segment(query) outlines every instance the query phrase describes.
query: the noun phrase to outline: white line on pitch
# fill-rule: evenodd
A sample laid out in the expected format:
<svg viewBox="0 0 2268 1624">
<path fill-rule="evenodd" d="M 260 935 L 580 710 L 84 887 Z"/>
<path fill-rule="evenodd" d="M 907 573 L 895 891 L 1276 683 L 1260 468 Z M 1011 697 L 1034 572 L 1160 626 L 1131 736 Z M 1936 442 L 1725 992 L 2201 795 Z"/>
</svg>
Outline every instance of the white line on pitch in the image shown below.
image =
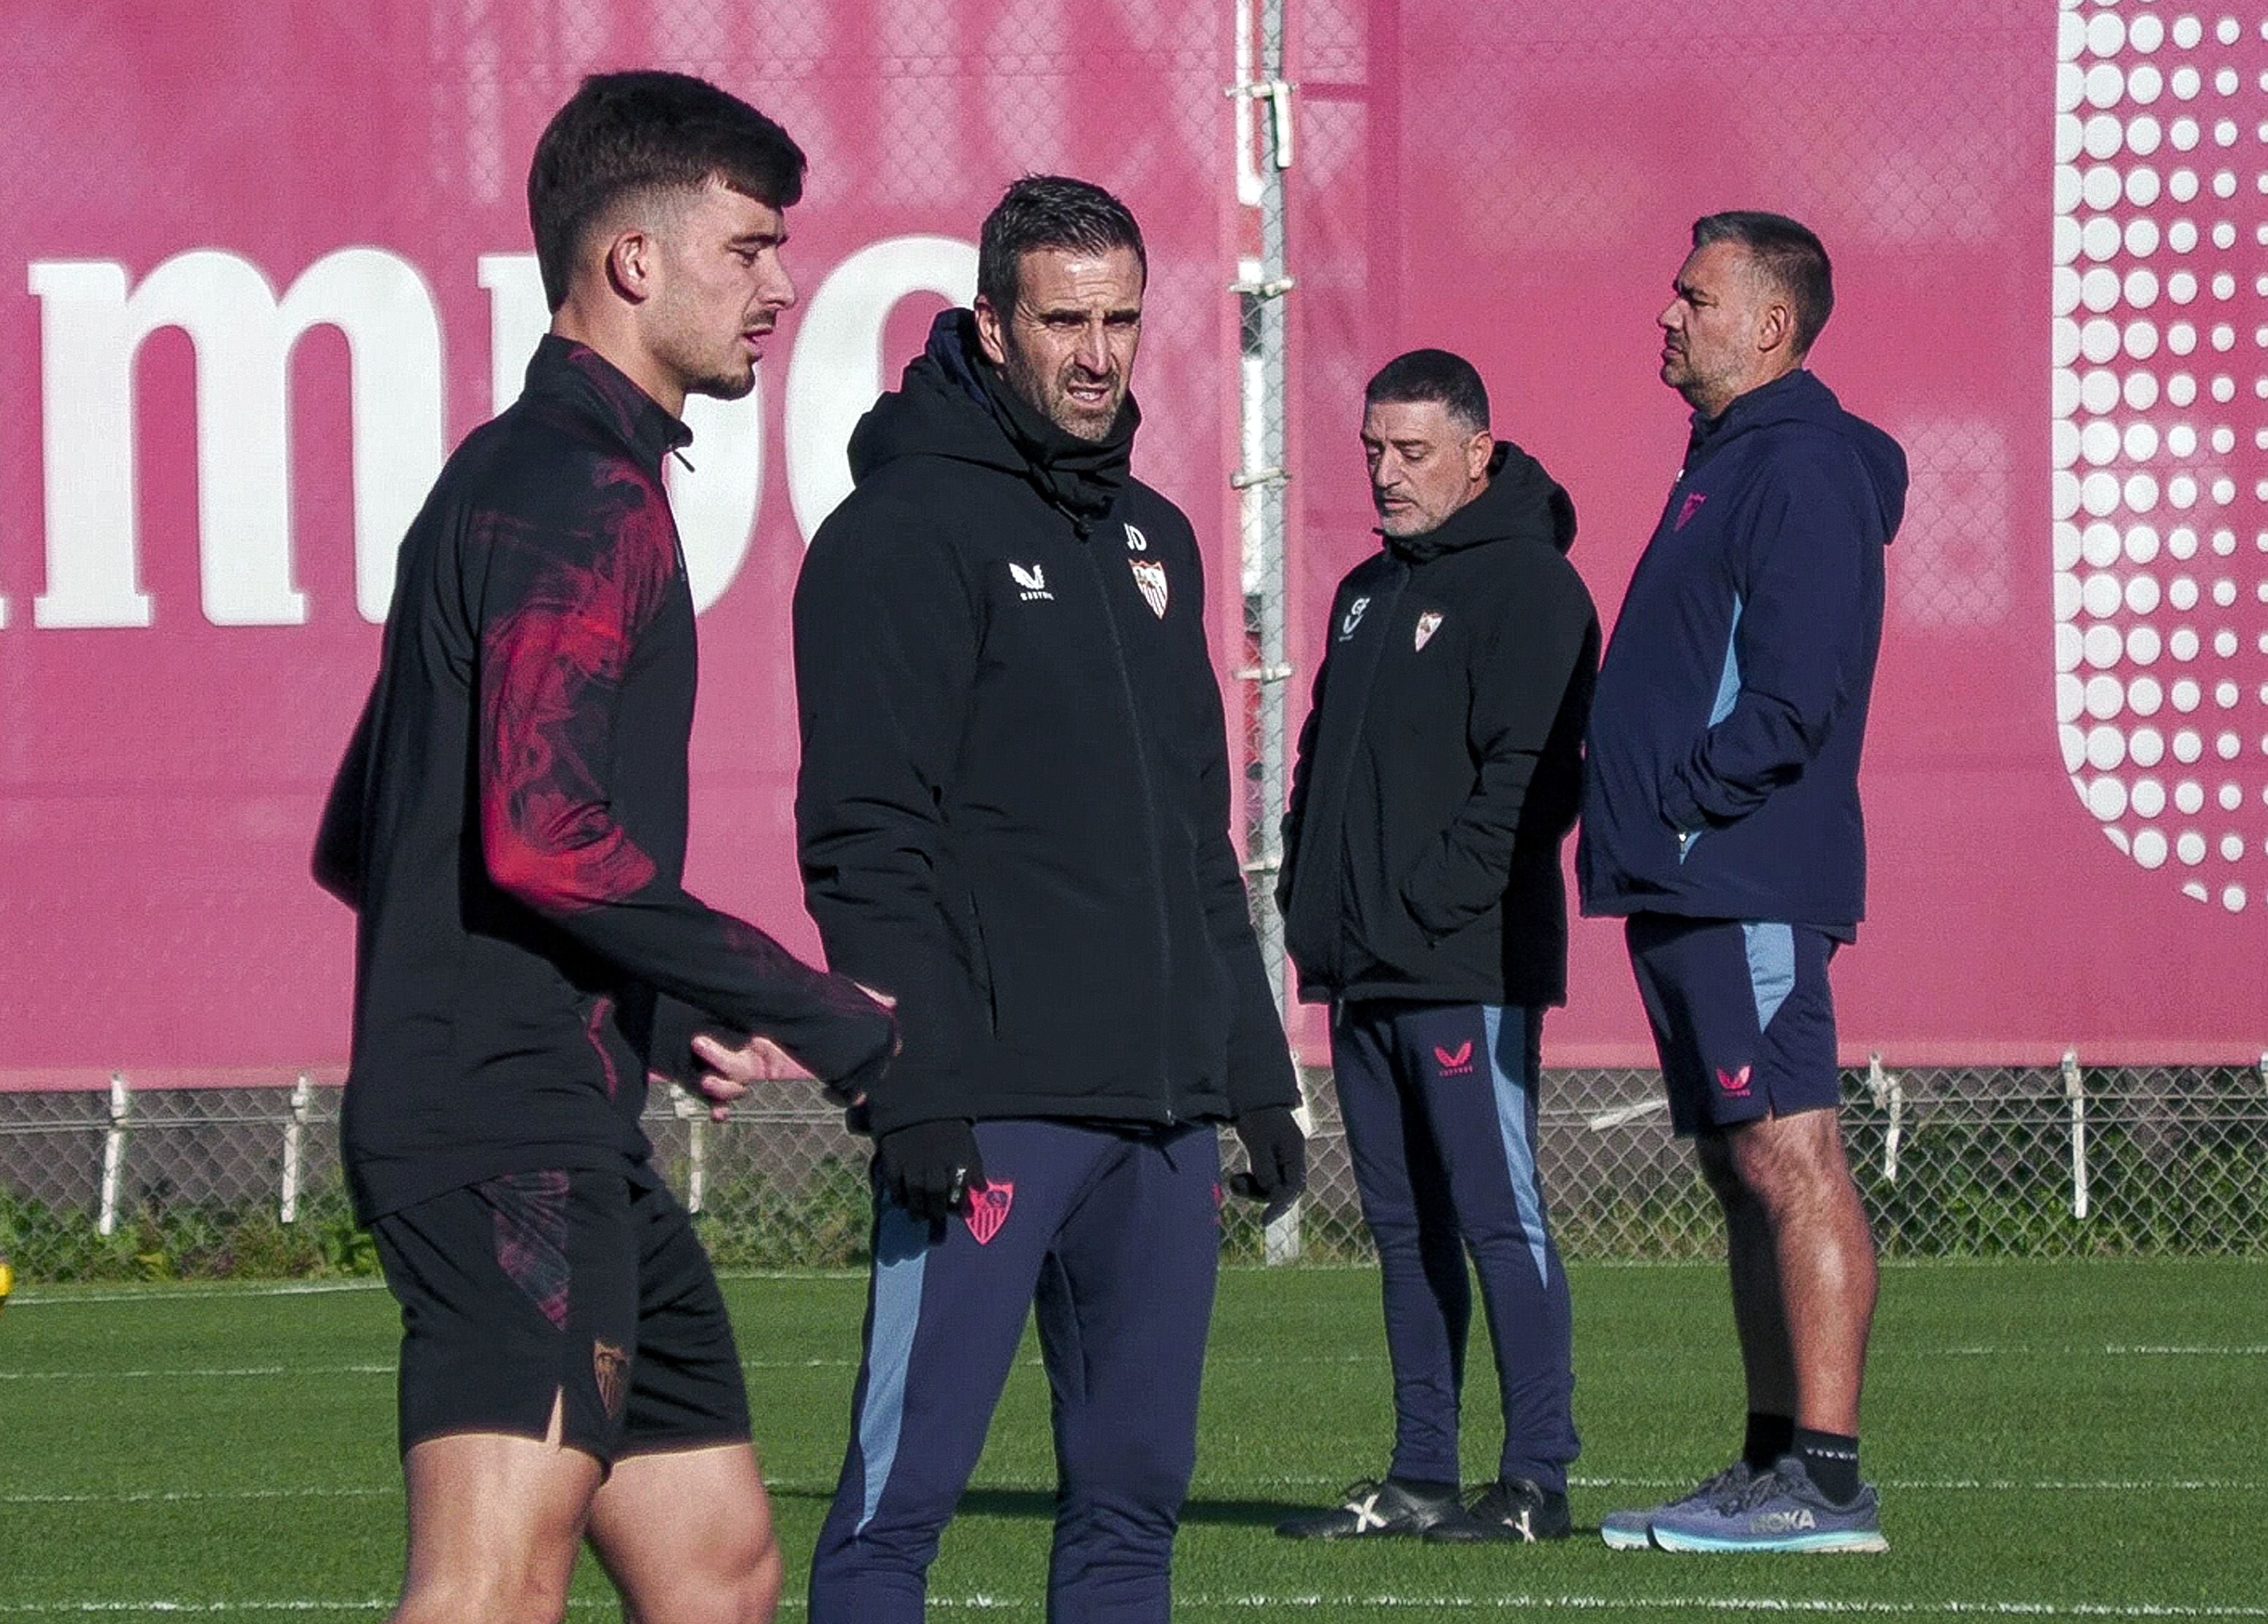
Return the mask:
<svg viewBox="0 0 2268 1624">
<path fill-rule="evenodd" d="M 1916 1618 L 1968 1617 L 2078 1618 L 2112 1620 L 2268 1620 L 2268 1606 L 2233 1605 L 1948 1598 L 1934 1602 L 1742 1596 L 1616 1596 L 1533 1593 L 1417 1595 L 1306 1593 L 1176 1596 L 1175 1606 L 1182 1610 L 1253 1613 L 1330 1608 L 1391 1611 L 1440 1610 L 1472 1613 L 1530 1610 L 1623 1615 L 1668 1612 L 1749 1613 Z M 390 1601 L 300 1598 L 225 1600 L 99 1598 L 0 1604 L 0 1616 L 366 1613 L 385 1611 Z M 943 1611 L 1035 1611 L 1035 1598 L 978 1594 L 929 1597 L 928 1606 Z M 611 1610 L 618 1605 L 609 1598 L 583 1597 L 568 1603 L 574 1611 Z M 784 1610 L 801 1611 L 805 1598 L 787 1596 L 780 1602 Z"/>
<path fill-rule="evenodd" d="M 2051 1347 L 2040 1346 L 1966 1345 L 1941 1350 L 1946 1356 L 1971 1357 L 1984 1356 L 2100 1356 L 2112 1357 L 2268 1357 L 2268 1343 L 2176 1345 L 2167 1344 L 2130 1345 L 2121 1344 Z"/>
</svg>

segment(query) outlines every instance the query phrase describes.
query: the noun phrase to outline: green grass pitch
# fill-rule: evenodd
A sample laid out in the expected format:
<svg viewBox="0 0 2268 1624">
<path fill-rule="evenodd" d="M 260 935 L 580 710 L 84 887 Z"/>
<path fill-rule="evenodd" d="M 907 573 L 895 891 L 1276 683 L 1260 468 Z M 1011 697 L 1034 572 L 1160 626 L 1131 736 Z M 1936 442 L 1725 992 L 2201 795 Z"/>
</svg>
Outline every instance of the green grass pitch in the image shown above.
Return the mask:
<svg viewBox="0 0 2268 1624">
<path fill-rule="evenodd" d="M 1606 1551 L 1594 1532 L 1602 1512 L 1656 1500 L 1721 1465 L 1736 1438 L 1740 1395 L 1721 1275 L 1697 1266 L 1575 1268 L 1582 1459 L 1575 1480 L 1576 1539 L 1546 1548 L 1300 1545 L 1274 1539 L 1270 1524 L 1383 1466 L 1390 1414 L 1374 1274 L 1360 1269 L 1231 1270 L 1224 1279 L 1208 1373 L 1201 1459 L 1175 1569 L 1179 1619 L 1508 1618 L 1528 1612 L 1665 1620 L 1761 1613 L 1928 1619 L 2268 1619 L 2268 1267 L 2255 1260 L 1937 1264 L 1886 1268 L 1867 1404 L 1865 1468 L 1882 1487 L 1891 1554 L 1879 1557 L 1706 1557 Z M 401 1514 L 393 1437 L 392 1304 L 377 1290 L 33 1289 L 0 1317 L 0 1624 L 20 1619 L 382 1617 L 399 1577 Z M 864 1286 L 858 1276 L 730 1280 L 791 1576 L 786 1619 L 800 1617 L 802 1575 L 842 1449 Z M 977 1476 L 932 1576 L 933 1616 L 1040 1620 L 1051 1481 L 1044 1379 L 1031 1356 L 1014 1375 Z M 1468 1428 L 1468 1478 L 1484 1476 L 1498 1441 L 1493 1385 L 1476 1346 Z M 575 1617 L 610 1617 L 608 1587 L 587 1560 L 575 1591 Z"/>
</svg>

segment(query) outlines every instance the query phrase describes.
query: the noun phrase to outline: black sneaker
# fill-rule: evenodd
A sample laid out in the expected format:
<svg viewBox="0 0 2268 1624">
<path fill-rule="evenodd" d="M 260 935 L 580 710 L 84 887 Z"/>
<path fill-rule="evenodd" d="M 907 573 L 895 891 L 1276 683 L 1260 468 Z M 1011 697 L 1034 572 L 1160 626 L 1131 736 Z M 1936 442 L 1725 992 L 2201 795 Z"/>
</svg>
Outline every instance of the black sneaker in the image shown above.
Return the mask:
<svg viewBox="0 0 2268 1624">
<path fill-rule="evenodd" d="M 1276 1534 L 1288 1539 L 1312 1539 L 1419 1536 L 1464 1513 L 1454 1489 L 1432 1495 L 1389 1477 L 1381 1481 L 1360 1481 L 1348 1488 L 1344 1504 L 1331 1510 L 1292 1518 L 1278 1525 Z"/>
<path fill-rule="evenodd" d="M 1568 1538 L 1572 1529 L 1569 1503 L 1565 1493 L 1546 1490 L 1529 1480 L 1517 1479 L 1490 1484 L 1453 1517 L 1444 1519 L 1425 1532 L 1424 1538 L 1429 1541 L 1467 1543 L 1498 1541 L 1532 1543 Z"/>
</svg>

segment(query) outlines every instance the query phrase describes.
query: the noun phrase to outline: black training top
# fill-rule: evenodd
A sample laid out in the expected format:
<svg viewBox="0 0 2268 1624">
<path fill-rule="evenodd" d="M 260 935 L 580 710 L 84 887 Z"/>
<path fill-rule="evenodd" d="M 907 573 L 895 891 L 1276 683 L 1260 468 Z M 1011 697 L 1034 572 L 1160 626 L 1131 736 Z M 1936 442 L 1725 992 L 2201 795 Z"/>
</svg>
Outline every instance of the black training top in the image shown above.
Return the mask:
<svg viewBox="0 0 2268 1624">
<path fill-rule="evenodd" d="M 342 1150 L 357 1213 L 364 1220 L 482 1179 L 541 1168 L 644 1168 L 649 1147 L 638 1126 L 650 1059 L 681 1076 L 689 1032 L 703 1021 L 776 1040 L 822 1078 L 863 1090 L 895 1043 L 894 1021 L 846 980 L 806 967 L 755 928 L 711 909 L 683 890 L 688 742 L 697 673 L 694 609 L 661 474 L 664 457 L 690 437 L 682 424 L 590 349 L 547 336 L 515 406 L 470 436 L 450 459 L 405 540 L 376 686 L 331 796 L 316 854 L 317 878 L 359 909 L 353 1054 L 342 1116 Z"/>
<path fill-rule="evenodd" d="M 983 359 L 968 311 L 940 315 L 926 351 L 861 423 L 850 445 L 856 489 L 814 536 L 795 599 L 795 648 L 804 746 L 797 810 L 806 899 L 834 964 L 898 997 L 906 1048 L 867 1106 L 877 1134 L 926 1119 L 1023 1117 L 1137 1123 L 1232 1117 L 1259 1106 L 1297 1104 L 1299 1091 L 1256 944 L 1228 825 L 1233 786 L 1219 690 L 1209 658 L 1199 549 L 1187 518 L 1130 473 L 1133 402 L 1102 444 L 1075 441 L 1021 401 Z"/>
</svg>

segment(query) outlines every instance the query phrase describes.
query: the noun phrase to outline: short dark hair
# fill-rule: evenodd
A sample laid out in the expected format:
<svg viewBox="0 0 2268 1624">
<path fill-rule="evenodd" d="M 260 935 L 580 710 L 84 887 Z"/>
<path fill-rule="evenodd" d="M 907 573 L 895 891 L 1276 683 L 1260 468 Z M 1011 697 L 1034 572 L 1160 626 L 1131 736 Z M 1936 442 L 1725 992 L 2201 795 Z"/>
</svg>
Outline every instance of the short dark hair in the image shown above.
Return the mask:
<svg viewBox="0 0 2268 1624">
<path fill-rule="evenodd" d="M 1797 356 L 1808 352 L 1830 318 L 1834 305 L 1831 265 L 1822 241 L 1811 230 L 1790 217 L 1765 211 L 1735 210 L 1708 215 L 1696 221 L 1691 231 L 1694 248 L 1730 241 L 1746 249 L 1789 298 L 1794 320 Z"/>
<path fill-rule="evenodd" d="M 781 126 L 736 97 L 699 77 L 670 71 L 642 70 L 590 76 L 552 119 L 535 148 L 527 183 L 530 217 L 546 298 L 555 312 L 564 302 L 584 238 L 622 201 L 640 192 L 699 189 L 713 180 L 782 210 L 801 200 L 806 159 Z"/>
<path fill-rule="evenodd" d="M 1421 349 L 1403 354 L 1386 364 L 1366 384 L 1364 399 L 1366 405 L 1434 402 L 1444 406 L 1449 415 L 1469 432 L 1484 431 L 1490 425 L 1490 408 L 1486 390 L 1476 368 L 1461 356 L 1438 349 Z"/>
<path fill-rule="evenodd" d="M 1018 298 L 1020 259 L 1029 252 L 1055 249 L 1102 254 L 1119 248 L 1131 249 L 1146 281 L 1146 252 L 1140 229 L 1130 209 L 1110 193 L 1089 182 L 1061 176 L 1027 174 L 1012 184 L 982 224 L 978 257 L 977 291 L 1004 320 L 1012 314 Z"/>
</svg>

